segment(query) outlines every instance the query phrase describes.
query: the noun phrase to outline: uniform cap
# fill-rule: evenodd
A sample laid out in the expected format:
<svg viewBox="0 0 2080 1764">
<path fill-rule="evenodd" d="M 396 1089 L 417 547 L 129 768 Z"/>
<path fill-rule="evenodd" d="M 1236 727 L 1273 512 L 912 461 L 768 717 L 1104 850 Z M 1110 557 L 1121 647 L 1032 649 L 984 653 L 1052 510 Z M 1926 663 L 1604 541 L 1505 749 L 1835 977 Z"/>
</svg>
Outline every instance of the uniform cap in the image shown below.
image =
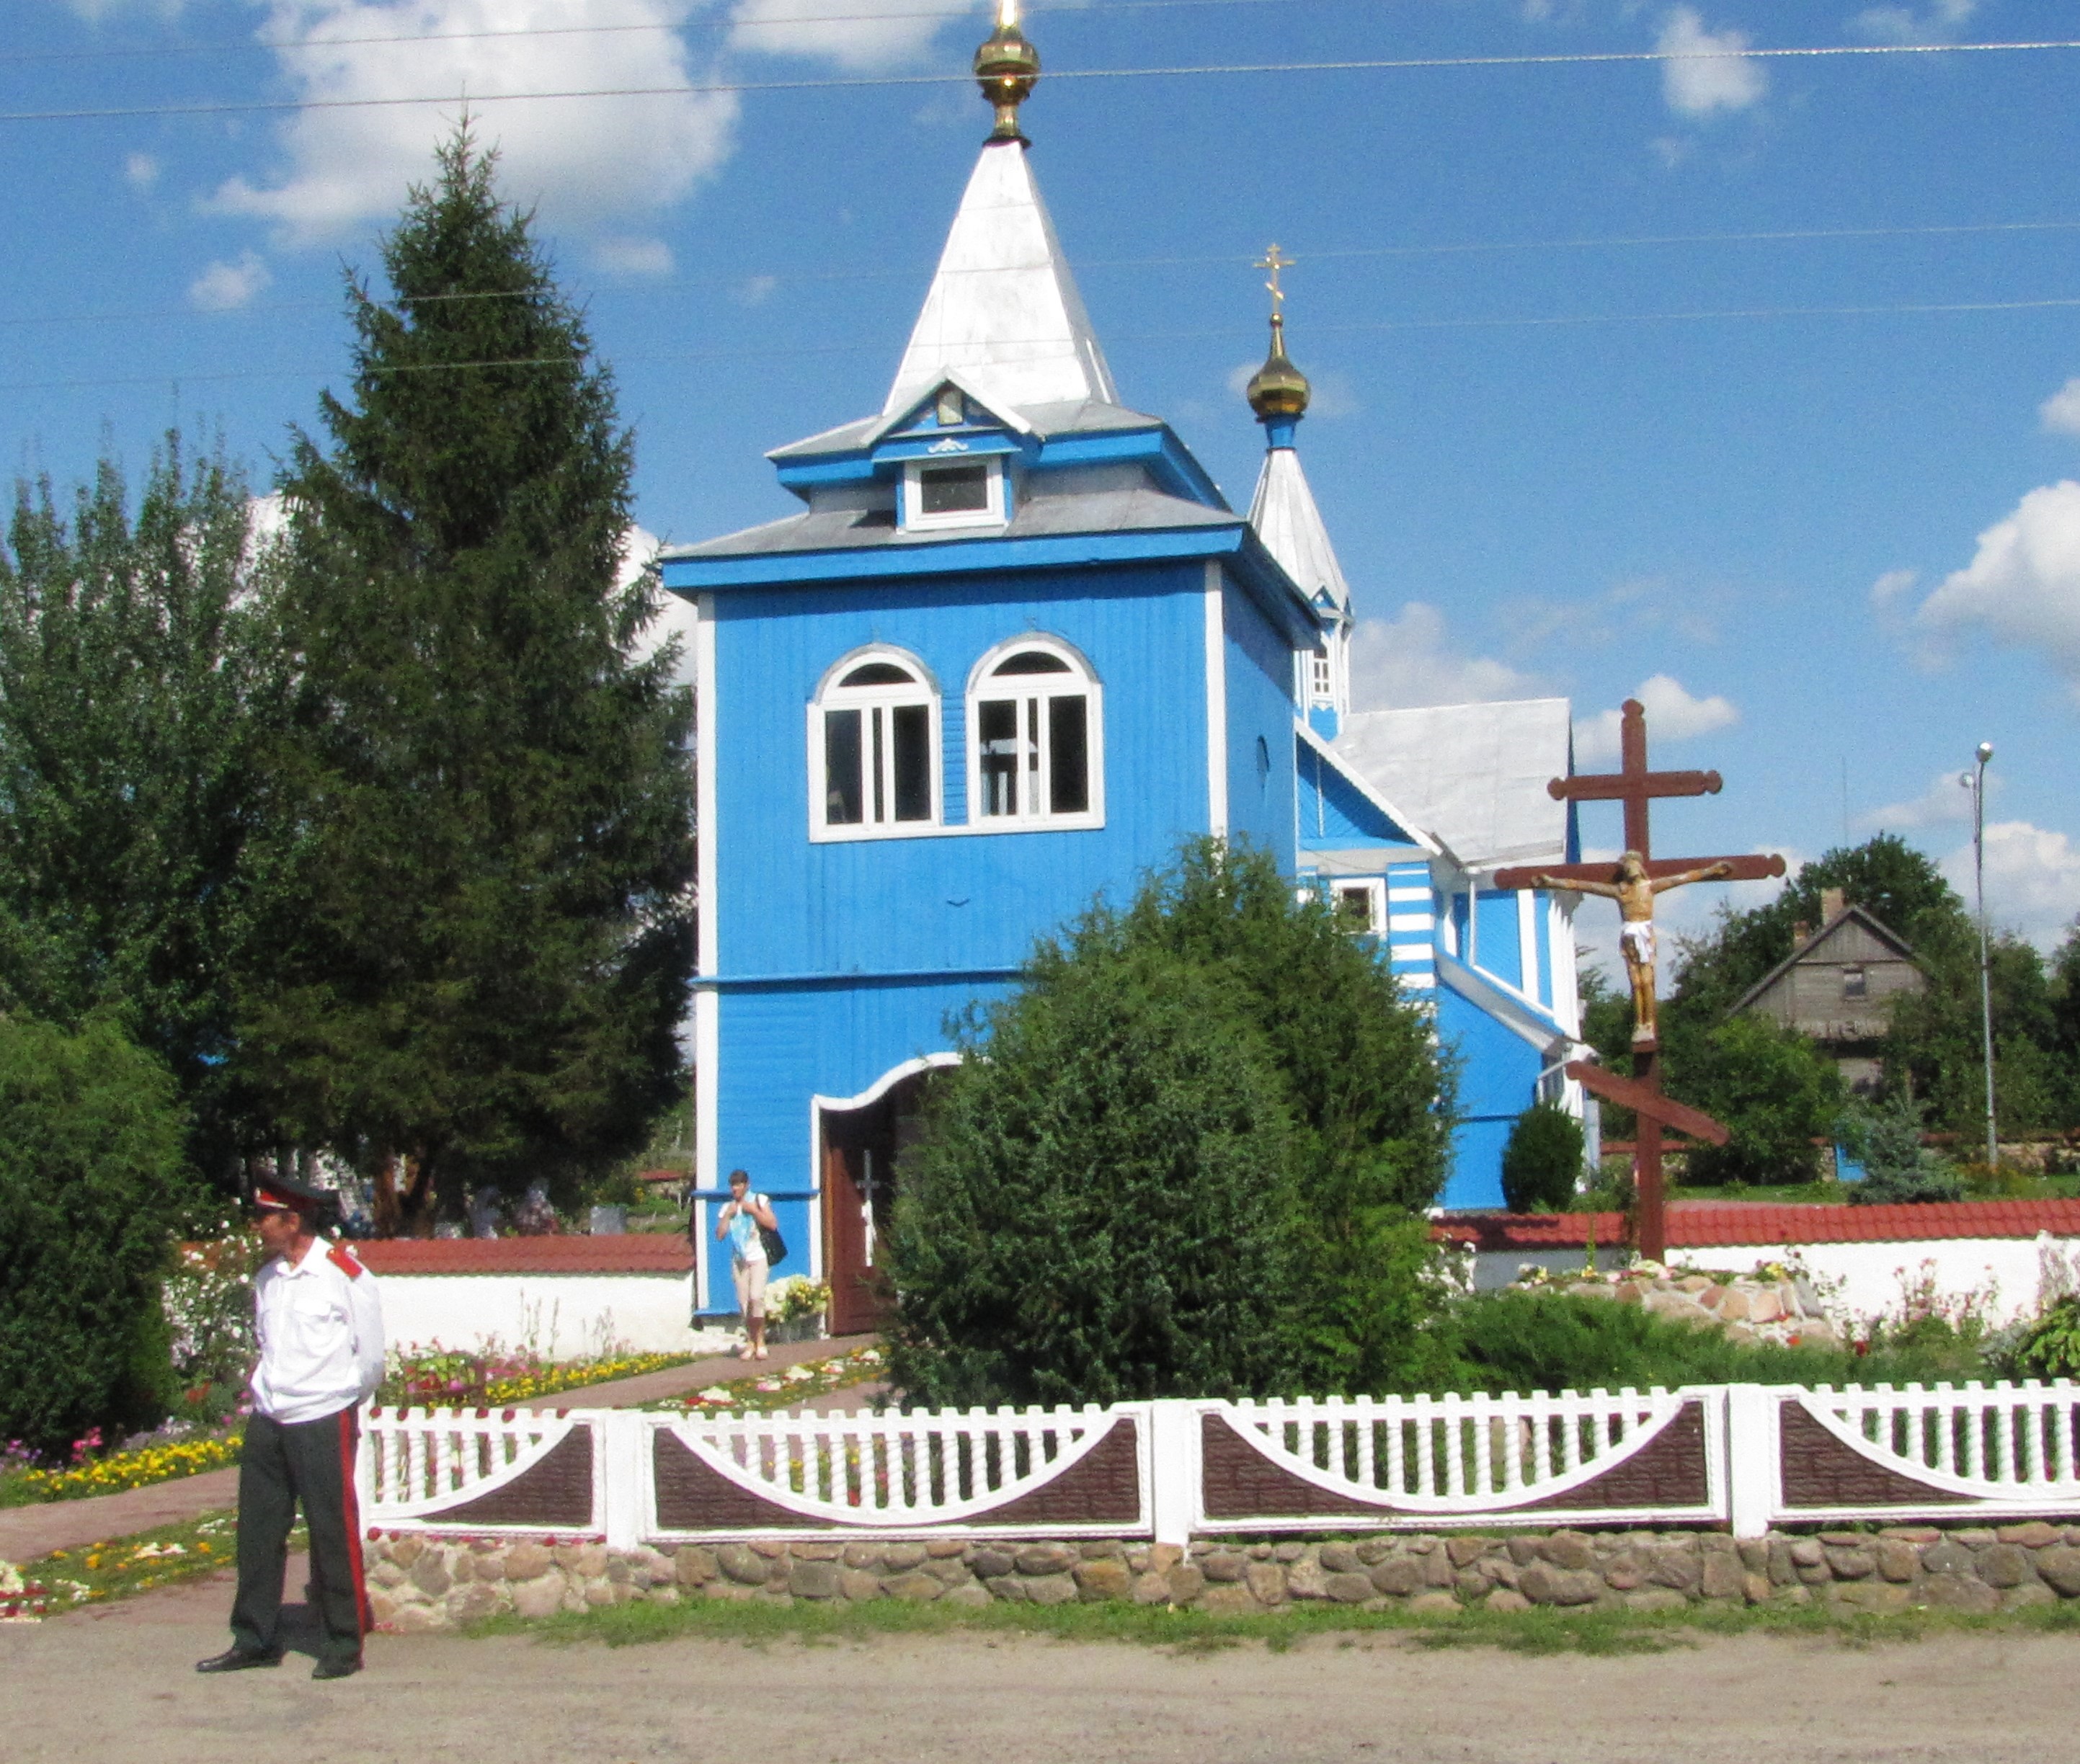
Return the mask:
<svg viewBox="0 0 2080 1764">
<path fill-rule="evenodd" d="M 302 1213 L 313 1213 L 332 1199 L 330 1196 L 290 1178 L 275 1174 L 257 1179 L 252 1202 L 256 1209 L 265 1211 L 292 1211 Z"/>
</svg>

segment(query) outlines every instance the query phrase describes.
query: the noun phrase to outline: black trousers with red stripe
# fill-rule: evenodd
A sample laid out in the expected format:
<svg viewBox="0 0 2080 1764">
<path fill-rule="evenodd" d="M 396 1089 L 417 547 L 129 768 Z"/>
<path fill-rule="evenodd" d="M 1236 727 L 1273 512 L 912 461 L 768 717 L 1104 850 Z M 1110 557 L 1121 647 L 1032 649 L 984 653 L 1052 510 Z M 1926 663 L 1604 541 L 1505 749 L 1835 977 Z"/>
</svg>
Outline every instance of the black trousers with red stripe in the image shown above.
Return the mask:
<svg viewBox="0 0 2080 1764">
<path fill-rule="evenodd" d="M 245 1649 L 276 1650 L 289 1535 L 300 1505 L 309 1536 L 312 1592 L 321 1630 L 319 1658 L 359 1663 L 368 1615 L 353 1469 L 358 1436 L 357 1413 L 350 1408 L 314 1421 L 286 1425 L 255 1413 L 248 1418 L 241 1462 L 237 1594 L 231 1619 L 234 1644 Z"/>
</svg>

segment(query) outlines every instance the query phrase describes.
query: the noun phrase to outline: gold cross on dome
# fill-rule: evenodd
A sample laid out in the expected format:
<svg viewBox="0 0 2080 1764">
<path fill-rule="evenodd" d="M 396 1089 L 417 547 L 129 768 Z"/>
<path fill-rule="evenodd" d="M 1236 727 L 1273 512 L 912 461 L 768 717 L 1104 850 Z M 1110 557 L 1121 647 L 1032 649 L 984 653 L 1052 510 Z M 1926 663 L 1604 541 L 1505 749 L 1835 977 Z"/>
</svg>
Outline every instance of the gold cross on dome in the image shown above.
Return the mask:
<svg viewBox="0 0 2080 1764">
<path fill-rule="evenodd" d="M 1280 282 L 1281 271 L 1285 268 L 1295 266 L 1294 261 L 1284 256 L 1279 245 L 1275 241 L 1269 246 L 1266 258 L 1257 262 L 1255 266 L 1269 270 L 1269 279 L 1265 285 L 1273 296 L 1274 312 L 1281 313 L 1285 294 Z"/>
</svg>

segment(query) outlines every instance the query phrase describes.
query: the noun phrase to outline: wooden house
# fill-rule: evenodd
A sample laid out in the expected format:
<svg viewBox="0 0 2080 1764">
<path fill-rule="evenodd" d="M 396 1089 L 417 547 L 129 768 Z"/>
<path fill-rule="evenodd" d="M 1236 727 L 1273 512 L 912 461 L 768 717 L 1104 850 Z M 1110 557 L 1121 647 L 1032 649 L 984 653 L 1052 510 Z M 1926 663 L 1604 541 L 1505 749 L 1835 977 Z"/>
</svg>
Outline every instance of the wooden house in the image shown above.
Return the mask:
<svg viewBox="0 0 2080 1764">
<path fill-rule="evenodd" d="M 1823 920 L 1818 929 L 1797 926 L 1793 952 L 1741 998 L 1734 1010 L 1766 1015 L 1813 1039 L 1835 1058 L 1845 1082 L 1856 1093 L 1868 1094 L 1881 1075 L 1878 1045 L 1887 1031 L 1893 999 L 1924 987 L 1927 978 L 1911 948 L 1903 939 L 1860 907 L 1847 904 L 1841 890 L 1822 894 Z"/>
</svg>

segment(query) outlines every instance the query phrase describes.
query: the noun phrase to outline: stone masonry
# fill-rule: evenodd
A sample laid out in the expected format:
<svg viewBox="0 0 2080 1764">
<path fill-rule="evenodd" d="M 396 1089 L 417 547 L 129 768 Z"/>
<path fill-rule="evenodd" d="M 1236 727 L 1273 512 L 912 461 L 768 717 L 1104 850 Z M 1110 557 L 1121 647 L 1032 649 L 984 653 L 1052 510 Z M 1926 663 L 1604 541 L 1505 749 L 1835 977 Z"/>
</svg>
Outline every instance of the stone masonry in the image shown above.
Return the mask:
<svg viewBox="0 0 2080 1764">
<path fill-rule="evenodd" d="M 387 1534 L 367 1546 L 371 1594 L 379 1628 L 406 1632 L 441 1629 L 505 1611 L 533 1618 L 637 1600 L 730 1599 L 771 1602 L 897 1599 L 979 1607 L 1001 1602 L 1047 1605 L 1118 1601 L 1235 1615 L 1331 1607 L 1444 1614 L 1474 1607 L 1514 1612 L 1539 1607 L 1671 1611 L 1705 1601 L 1826 1605 L 1873 1612 L 1936 1607 L 1987 1613 L 2080 1598 L 2080 1527 L 2036 1522 L 1990 1527 L 1892 1527 L 1735 1539 L 1717 1532 L 1633 1531 L 1375 1536 L 1345 1541 L 1196 1541 L 1188 1548 L 1122 1541 L 748 1541 L 610 1550 L 598 1544 Z"/>
<path fill-rule="evenodd" d="M 1640 1305 L 1650 1314 L 1694 1326 L 1717 1328 L 1734 1341 L 1834 1347 L 1843 1345 L 1840 1330 L 1823 1313 L 1820 1299 L 1810 1287 L 1796 1277 L 1774 1279 L 1664 1269 L 1652 1263 L 1641 1263 L 1612 1274 L 1575 1279 L 1542 1272 L 1522 1283 L 1531 1289 Z"/>
</svg>

